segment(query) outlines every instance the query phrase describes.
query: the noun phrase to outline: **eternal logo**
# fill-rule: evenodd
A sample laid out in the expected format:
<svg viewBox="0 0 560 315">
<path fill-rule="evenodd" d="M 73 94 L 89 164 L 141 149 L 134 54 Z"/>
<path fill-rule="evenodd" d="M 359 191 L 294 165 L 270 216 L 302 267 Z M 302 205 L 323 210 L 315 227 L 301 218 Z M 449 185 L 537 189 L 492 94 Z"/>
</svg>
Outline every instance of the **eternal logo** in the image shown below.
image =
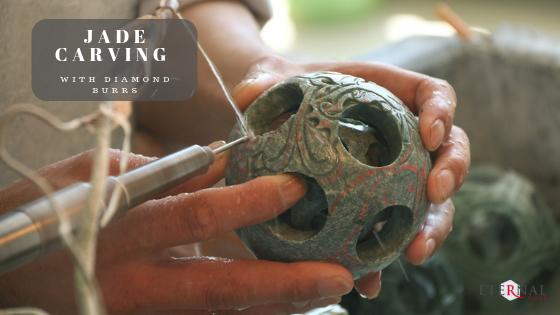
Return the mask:
<svg viewBox="0 0 560 315">
<path fill-rule="evenodd" d="M 534 284 L 530 285 L 521 285 L 516 282 L 512 280 L 508 280 L 498 285 L 486 284 L 480 285 L 480 296 L 494 296 L 501 295 L 505 299 L 511 302 L 515 300 L 521 299 L 533 301 L 541 301 L 546 299 L 546 295 L 543 284 L 538 285 Z"/>
<path fill-rule="evenodd" d="M 502 296 L 506 299 L 510 301 L 512 301 L 519 298 L 523 298 L 525 297 L 520 295 L 521 289 L 520 285 L 519 285 L 515 282 L 511 280 L 509 280 L 502 283 L 501 282 L 500 288 L 500 292 Z"/>
</svg>

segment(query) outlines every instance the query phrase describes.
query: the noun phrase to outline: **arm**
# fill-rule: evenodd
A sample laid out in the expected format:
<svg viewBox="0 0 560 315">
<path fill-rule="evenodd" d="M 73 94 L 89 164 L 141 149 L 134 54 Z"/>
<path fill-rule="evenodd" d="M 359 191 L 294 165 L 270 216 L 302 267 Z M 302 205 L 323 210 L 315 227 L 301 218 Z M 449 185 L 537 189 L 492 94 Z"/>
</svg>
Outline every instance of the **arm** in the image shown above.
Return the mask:
<svg viewBox="0 0 560 315">
<path fill-rule="evenodd" d="M 223 76 L 227 86 L 231 89 L 241 81 L 251 66 L 272 56 L 272 52 L 264 45 L 259 36 L 259 26 L 254 16 L 243 4 L 233 1 L 207 1 L 183 8 L 181 14 L 196 26 L 198 33 L 198 39 L 218 68 Z M 154 136 L 162 140 L 184 144 L 201 143 L 207 143 L 220 139 L 226 138 L 234 123 L 234 117 L 231 111 L 227 106 L 223 95 L 205 60 L 198 53 L 197 68 L 197 88 L 196 95 L 186 103 L 172 103 L 168 102 L 160 104 L 145 103 L 136 105 L 135 114 L 140 128 L 152 132 Z M 202 126 L 213 126 L 206 129 Z"/>
</svg>

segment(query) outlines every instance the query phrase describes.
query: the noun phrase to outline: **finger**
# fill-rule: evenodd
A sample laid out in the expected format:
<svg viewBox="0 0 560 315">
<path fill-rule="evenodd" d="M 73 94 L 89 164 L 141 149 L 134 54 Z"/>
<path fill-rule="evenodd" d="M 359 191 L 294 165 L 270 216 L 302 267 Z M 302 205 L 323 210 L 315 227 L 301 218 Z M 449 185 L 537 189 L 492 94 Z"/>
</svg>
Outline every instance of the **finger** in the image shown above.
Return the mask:
<svg viewBox="0 0 560 315">
<path fill-rule="evenodd" d="M 408 247 L 406 251 L 406 255 L 409 261 L 413 264 L 422 264 L 436 252 L 446 239 L 452 228 L 452 223 L 455 210 L 454 206 L 451 200 L 449 199 L 441 204 L 432 204 L 429 209 L 425 223 L 422 229 Z"/>
<path fill-rule="evenodd" d="M 80 181 L 88 181 L 91 176 L 91 170 L 93 150 L 90 150 L 46 166 L 37 171 L 39 176 L 46 179 L 54 190 L 58 190 Z M 23 179 L 0 191 L 0 198 L 3 202 L 0 206 L 0 210 L 12 209 L 20 205 L 44 196 L 44 192 L 35 185 L 29 179 Z M 129 165 L 128 169 L 132 169 L 156 159 L 130 153 L 129 156 Z M 110 173 L 113 175 L 118 173 L 118 162 L 119 150 L 109 149 L 109 156 Z"/>
<path fill-rule="evenodd" d="M 162 198 L 166 196 L 179 194 L 181 193 L 197 191 L 214 185 L 223 178 L 229 155 L 229 150 L 216 155 L 214 161 L 204 173 L 196 176 L 173 188 L 158 195 L 156 199 Z M 221 146 L 225 144 L 225 141 L 215 141 L 207 146 L 213 149 Z M 156 158 L 151 158 L 152 162 Z M 116 163 L 118 166 L 118 159 Z M 141 166 L 138 165 L 134 167 Z"/>
<path fill-rule="evenodd" d="M 134 268 L 124 268 L 115 276 L 119 279 L 112 279 L 112 285 L 103 290 L 105 296 L 109 299 L 107 303 L 130 312 L 130 308 L 153 310 L 170 309 L 228 310 L 244 309 L 263 306 L 267 304 L 277 304 L 310 301 L 333 297 L 337 298 L 351 291 L 353 284 L 352 275 L 340 265 L 316 262 L 286 263 L 252 260 L 235 260 L 199 258 L 179 260 L 172 263 L 149 264 Z M 127 300 L 126 305 L 121 305 L 123 298 Z"/>
<path fill-rule="evenodd" d="M 368 299 L 372 299 L 376 298 L 379 294 L 381 290 L 381 277 L 382 271 L 371 273 L 361 278 L 355 282 L 355 287 L 359 294 L 363 297 Z"/>
<path fill-rule="evenodd" d="M 327 306 L 340 303 L 342 297 L 330 297 L 326 298 L 321 298 L 316 300 L 303 302 L 287 303 L 279 303 L 269 304 L 261 306 L 252 307 L 244 310 L 238 311 L 223 311 L 217 312 L 218 315 L 227 314 L 257 315 L 268 314 L 273 315 L 278 314 L 276 315 L 295 314 L 302 314 L 316 308 L 326 307 Z"/>
<path fill-rule="evenodd" d="M 207 310 L 160 310 L 154 311 L 156 310 L 152 310 L 149 312 L 142 312 L 138 314 L 143 315 L 155 314 L 160 315 L 219 315 L 215 312 L 211 312 Z"/>
<path fill-rule="evenodd" d="M 80 181 L 88 181 L 91 175 L 92 155 L 92 151 L 88 151 L 45 167 L 38 171 L 40 176 L 47 179 L 54 190 L 58 190 Z M 211 165 L 205 174 L 202 174 L 169 191 L 163 193 L 158 198 L 171 194 L 195 191 L 213 185 L 223 177 L 224 172 L 227 161 L 227 152 L 217 155 L 215 162 Z M 16 208 L 16 207 L 39 198 L 44 194 L 38 187 L 27 180 L 22 180 L 0 191 L 0 200 L 4 201 L 0 206 L 0 211 Z M 157 158 L 130 153 L 127 153 L 127 170 L 131 170 L 156 160 Z M 120 170 L 120 161 L 123 156 L 123 152 L 119 150 L 109 149 L 109 171 L 110 175 L 117 175 Z"/>
<path fill-rule="evenodd" d="M 215 160 L 205 173 L 194 177 L 172 189 L 165 192 L 156 198 L 161 198 L 187 192 L 193 192 L 213 186 L 223 178 L 229 157 L 229 150 L 218 154 L 215 158 Z"/>
<path fill-rule="evenodd" d="M 255 70 L 255 72 L 249 73 L 247 78 L 237 85 L 233 90 L 233 96 L 237 104 L 241 110 L 245 110 L 260 94 L 284 78 L 284 76 L 274 73 L 259 70 Z"/>
<path fill-rule="evenodd" d="M 108 251 L 124 254 L 135 252 L 144 253 L 189 243 L 205 240 L 224 232 L 230 231 L 241 227 L 256 224 L 273 218 L 293 205 L 305 194 L 306 188 L 305 183 L 300 179 L 291 175 L 277 175 L 260 177 L 239 185 L 208 189 L 189 194 L 183 194 L 162 199 L 150 201 L 131 211 L 123 218 L 107 228 L 105 232 L 100 237 Z"/>
<path fill-rule="evenodd" d="M 454 126 L 447 141 L 435 152 L 435 163 L 429 174 L 427 184 L 427 191 L 430 201 L 434 203 L 440 203 L 447 199 L 462 186 L 470 165 L 470 153 L 469 140 L 466 134 L 461 128 Z"/>
<path fill-rule="evenodd" d="M 425 147 L 431 151 L 437 149 L 446 138 L 451 129 L 456 106 L 456 95 L 453 89 L 446 81 L 386 64 L 359 62 L 352 62 L 348 63 L 333 63 L 329 68 L 335 71 L 360 77 L 378 84 L 386 88 L 402 100 L 420 119 L 420 133 Z"/>
<path fill-rule="evenodd" d="M 420 132 L 424 145 L 428 150 L 433 151 L 440 147 L 443 142 L 447 139 L 453 125 L 453 121 L 456 107 L 456 95 L 454 90 L 446 81 L 430 77 L 426 77 L 418 83 L 416 95 L 414 103 L 415 103 L 418 111 Z"/>
<path fill-rule="evenodd" d="M 248 71 L 244 78 L 233 90 L 233 95 L 238 106 L 243 110 L 257 97 L 274 84 L 284 79 L 303 72 L 305 70 L 298 64 L 296 64 L 282 57 L 276 56 L 267 56 L 256 62 Z"/>
<path fill-rule="evenodd" d="M 302 314 L 314 309 L 336 304 L 341 302 L 341 297 L 329 297 L 307 302 L 295 303 L 276 303 L 246 308 L 242 308 L 238 310 L 221 310 L 217 311 L 199 310 L 171 310 L 159 311 L 155 314 L 162 315 L 207 315 L 211 314 L 216 315 L 260 315 L 264 314 L 268 315 L 283 314 Z"/>
</svg>

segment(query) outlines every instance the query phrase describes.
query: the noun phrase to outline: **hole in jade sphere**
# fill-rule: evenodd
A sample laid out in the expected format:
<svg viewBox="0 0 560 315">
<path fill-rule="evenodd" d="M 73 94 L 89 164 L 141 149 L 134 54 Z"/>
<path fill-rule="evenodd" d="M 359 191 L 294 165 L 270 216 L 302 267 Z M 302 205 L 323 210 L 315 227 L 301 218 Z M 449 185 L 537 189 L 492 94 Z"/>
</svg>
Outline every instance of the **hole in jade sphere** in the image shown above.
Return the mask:
<svg viewBox="0 0 560 315">
<path fill-rule="evenodd" d="M 387 113 L 367 104 L 358 104 L 348 108 L 343 112 L 339 121 L 339 137 L 345 149 L 356 159 L 364 164 L 377 167 L 391 164 L 398 156 L 401 150 L 401 138 L 398 127 L 395 122 Z"/>
<path fill-rule="evenodd" d="M 510 218 L 503 214 L 491 213 L 490 214 L 478 215 L 474 216 L 470 224 L 468 236 L 468 243 L 475 256 L 483 260 L 501 260 L 506 259 L 512 255 L 520 238 L 518 230 Z"/>
<path fill-rule="evenodd" d="M 277 218 L 269 222 L 269 227 L 278 237 L 289 240 L 305 240 L 310 238 L 319 232 L 324 226 L 328 218 L 328 205 L 325 192 L 313 178 L 298 174 L 306 180 L 307 186 L 307 192 L 305 196 L 292 207 L 283 213 Z"/>
<path fill-rule="evenodd" d="M 277 87 L 267 93 L 265 98 L 258 99 L 256 104 L 252 106 L 248 109 L 247 115 L 249 128 L 253 131 L 255 135 L 260 135 L 277 129 L 294 114 L 297 112 L 303 99 L 303 93 L 297 83 L 289 83 Z M 252 111 L 250 115 L 249 111 Z"/>
<path fill-rule="evenodd" d="M 388 255 L 387 250 L 391 249 L 398 248 L 404 240 L 407 230 L 411 227 L 413 220 L 412 211 L 408 207 L 400 205 L 394 205 L 386 208 L 367 219 L 360 234 L 357 244 L 357 254 L 360 259 L 364 261 L 371 261 Z"/>
</svg>

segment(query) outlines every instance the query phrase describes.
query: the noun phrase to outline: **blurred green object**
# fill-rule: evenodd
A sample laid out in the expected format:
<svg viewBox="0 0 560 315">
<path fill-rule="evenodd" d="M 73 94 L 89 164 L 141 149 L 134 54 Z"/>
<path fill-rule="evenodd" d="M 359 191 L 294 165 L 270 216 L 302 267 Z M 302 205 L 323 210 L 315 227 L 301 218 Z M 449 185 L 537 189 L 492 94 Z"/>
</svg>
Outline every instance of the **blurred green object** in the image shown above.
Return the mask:
<svg viewBox="0 0 560 315">
<path fill-rule="evenodd" d="M 305 23 L 327 23 L 335 21 L 349 20 L 365 16 L 372 12 L 375 7 L 382 1 L 380 0 L 288 0 L 291 16 L 296 22 Z"/>
<path fill-rule="evenodd" d="M 531 303 L 531 297 L 512 303 L 497 295 L 482 294 L 481 285 L 489 285 L 499 289 L 500 284 L 508 280 L 512 280 L 526 287 L 543 286 L 548 290 L 555 286 L 549 282 L 560 263 L 560 227 L 555 220 L 552 211 L 547 205 L 534 184 L 522 175 L 512 170 L 506 170 L 490 165 L 473 166 L 461 190 L 452 198 L 456 208 L 454 229 L 448 238 L 442 252 L 465 285 L 466 303 L 470 314 L 513 314 L 511 313 L 533 314 L 528 307 Z"/>
</svg>

